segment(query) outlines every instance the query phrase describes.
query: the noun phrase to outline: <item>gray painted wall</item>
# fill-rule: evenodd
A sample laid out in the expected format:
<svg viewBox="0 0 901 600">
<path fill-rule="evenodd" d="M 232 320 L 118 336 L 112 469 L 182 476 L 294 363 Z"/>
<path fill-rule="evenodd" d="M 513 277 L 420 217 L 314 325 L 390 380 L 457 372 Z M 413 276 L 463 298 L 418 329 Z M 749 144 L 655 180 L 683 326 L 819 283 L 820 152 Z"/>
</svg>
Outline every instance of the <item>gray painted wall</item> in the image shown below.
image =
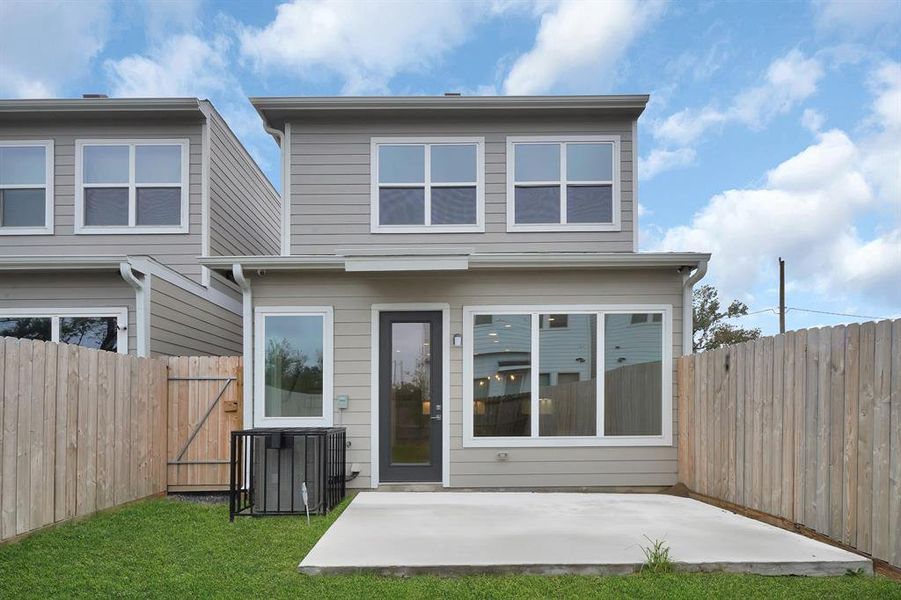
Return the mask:
<svg viewBox="0 0 901 600">
<path fill-rule="evenodd" d="M 149 255 L 159 262 L 197 281 L 201 282 L 201 268 L 196 258 L 201 254 L 202 188 L 202 127 L 200 112 L 197 121 L 174 123 L 170 121 L 122 124 L 44 122 L 39 124 L 24 123 L 13 126 L 5 124 L 0 129 L 0 140 L 50 139 L 54 141 L 55 162 L 54 167 L 54 213 L 55 235 L 0 235 L 0 256 L 41 255 Z M 74 235 L 75 177 L 75 139 L 100 139 L 103 138 L 189 138 L 189 188 L 189 234 Z"/>
<path fill-rule="evenodd" d="M 279 254 L 281 246 L 281 198 L 218 113 L 214 109 L 210 114 L 210 233 L 209 246 L 211 255 L 252 255 Z"/>
<path fill-rule="evenodd" d="M 371 304 L 381 303 L 450 303 L 451 334 L 462 333 L 462 306 L 503 304 L 668 304 L 673 306 L 673 357 L 681 355 L 681 276 L 674 270 L 545 271 L 523 270 L 507 272 L 497 271 L 393 274 L 273 273 L 253 279 L 254 306 L 333 306 L 335 310 L 335 395 L 349 394 L 349 410 L 335 412 L 335 425 L 346 426 L 350 445 L 347 460 L 362 465 L 362 474 L 351 485 L 359 487 L 370 486 L 370 367 Z M 673 447 L 589 448 L 509 448 L 509 461 L 497 462 L 496 454 L 501 448 L 462 448 L 462 348 L 451 348 L 451 397 L 444 415 L 451 420 L 451 485 L 455 487 L 540 486 L 665 486 L 677 482 L 677 426 L 675 401 L 673 408 Z"/>
<path fill-rule="evenodd" d="M 178 356 L 193 355 L 240 355 L 242 351 L 242 332 L 241 317 L 158 277 L 152 277 L 150 303 L 151 322 L 150 329 L 150 350 L 152 355 Z"/>
<path fill-rule="evenodd" d="M 135 290 L 124 282 L 117 272 L 100 273 L 75 273 L 71 272 L 57 273 L 34 273 L 0 272 L 0 314 L 4 308 L 31 309 L 54 308 L 58 309 L 81 308 L 91 309 L 109 307 L 128 308 L 128 348 L 130 354 L 134 354 L 137 346 L 135 315 Z"/>
<path fill-rule="evenodd" d="M 587 121 L 562 118 L 552 121 L 505 120 L 494 115 L 489 119 L 450 122 L 436 119 L 429 121 L 396 118 L 391 121 L 368 120 L 341 122 L 291 122 L 291 254 L 332 254 L 337 249 L 379 245 L 393 246 L 454 245 L 472 247 L 481 252 L 558 251 L 614 251 L 631 252 L 633 248 L 633 185 L 632 120 Z M 556 135 L 616 134 L 621 136 L 621 182 L 622 230 L 617 232 L 506 233 L 506 136 L 511 135 Z M 370 137 L 405 136 L 480 136 L 485 138 L 485 191 L 486 229 L 484 233 L 398 234 L 370 234 Z"/>
</svg>

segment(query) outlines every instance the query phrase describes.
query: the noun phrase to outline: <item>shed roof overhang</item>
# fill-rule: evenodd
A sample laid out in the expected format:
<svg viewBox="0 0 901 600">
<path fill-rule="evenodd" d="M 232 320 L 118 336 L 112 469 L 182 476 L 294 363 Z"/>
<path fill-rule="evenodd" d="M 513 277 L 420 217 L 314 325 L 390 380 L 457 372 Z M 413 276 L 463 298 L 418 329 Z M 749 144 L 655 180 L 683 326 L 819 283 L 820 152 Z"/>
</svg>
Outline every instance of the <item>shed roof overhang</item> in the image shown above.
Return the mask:
<svg viewBox="0 0 901 600">
<path fill-rule="evenodd" d="M 324 255 L 262 256 L 224 256 L 200 258 L 202 264 L 221 273 L 230 272 L 236 263 L 246 270 L 289 271 L 398 272 L 423 271 L 468 271 L 494 269 L 576 269 L 695 268 L 709 260 L 711 254 L 701 253 L 590 253 L 572 252 L 550 253 L 476 253 L 466 249 L 435 248 L 427 250 L 410 248 L 361 251 Z"/>
</svg>

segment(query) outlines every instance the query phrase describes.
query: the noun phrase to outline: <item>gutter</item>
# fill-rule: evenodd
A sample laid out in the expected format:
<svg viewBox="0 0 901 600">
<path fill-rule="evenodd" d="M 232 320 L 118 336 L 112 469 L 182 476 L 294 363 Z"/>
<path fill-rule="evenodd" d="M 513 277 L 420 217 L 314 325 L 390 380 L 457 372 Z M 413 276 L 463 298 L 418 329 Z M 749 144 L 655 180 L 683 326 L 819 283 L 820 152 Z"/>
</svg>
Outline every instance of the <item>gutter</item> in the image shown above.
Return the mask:
<svg viewBox="0 0 901 600">
<path fill-rule="evenodd" d="M 688 271 L 683 276 L 683 296 L 682 300 L 683 306 L 683 346 L 682 351 L 683 355 L 691 355 L 693 352 L 693 286 L 704 277 L 707 271 L 708 263 L 706 259 L 698 263 L 697 268 L 692 272 Z"/>
<path fill-rule="evenodd" d="M 137 329 L 136 334 L 136 354 L 140 357 L 149 357 L 149 352 L 150 294 L 150 274 L 145 274 L 143 280 L 136 276 L 130 263 L 123 260 L 119 265 L 119 272 L 123 280 L 135 289 L 135 320 Z"/>
<path fill-rule="evenodd" d="M 289 122 L 285 122 L 283 131 L 272 127 L 264 114 L 257 108 L 258 113 L 263 123 L 264 130 L 272 136 L 280 146 L 281 158 L 281 192 L 280 196 L 282 205 L 281 224 L 281 240 L 280 253 L 283 257 L 290 255 L 290 140 L 291 128 Z"/>
<path fill-rule="evenodd" d="M 243 356 L 243 371 L 244 375 L 243 396 L 243 428 L 247 429 L 253 427 L 253 394 L 254 388 L 253 365 L 253 312 L 251 282 L 245 277 L 241 264 L 235 263 L 232 267 L 233 278 L 242 291 L 242 306 L 243 310 L 242 321 Z"/>
</svg>

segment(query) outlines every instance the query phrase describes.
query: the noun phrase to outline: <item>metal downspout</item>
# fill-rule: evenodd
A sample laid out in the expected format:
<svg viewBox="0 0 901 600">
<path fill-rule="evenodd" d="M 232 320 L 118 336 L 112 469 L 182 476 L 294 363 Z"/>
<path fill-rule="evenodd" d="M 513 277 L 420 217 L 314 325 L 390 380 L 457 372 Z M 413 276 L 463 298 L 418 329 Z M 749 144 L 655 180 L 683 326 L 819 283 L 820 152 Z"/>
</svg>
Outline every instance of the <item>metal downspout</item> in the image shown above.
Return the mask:
<svg viewBox="0 0 901 600">
<path fill-rule="evenodd" d="M 697 268 L 692 272 L 683 275 L 683 346 L 682 351 L 683 355 L 689 355 L 693 353 L 693 286 L 705 276 L 708 264 L 706 260 L 698 263 Z"/>
<path fill-rule="evenodd" d="M 233 278 L 242 291 L 242 311 L 243 347 L 243 371 L 244 375 L 243 396 L 243 428 L 247 429 L 253 427 L 253 395 L 254 389 L 253 366 L 253 312 L 251 282 L 244 276 L 241 264 L 235 263 L 232 268 Z"/>
</svg>

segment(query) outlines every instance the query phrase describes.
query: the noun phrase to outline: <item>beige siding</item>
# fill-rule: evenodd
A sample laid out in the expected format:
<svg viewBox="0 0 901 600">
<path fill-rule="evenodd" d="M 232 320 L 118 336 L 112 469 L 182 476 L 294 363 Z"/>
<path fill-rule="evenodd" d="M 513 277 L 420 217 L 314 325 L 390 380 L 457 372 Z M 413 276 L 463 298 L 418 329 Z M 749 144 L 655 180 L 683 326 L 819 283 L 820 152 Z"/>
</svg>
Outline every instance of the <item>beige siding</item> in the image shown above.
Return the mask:
<svg viewBox="0 0 901 600">
<path fill-rule="evenodd" d="M 503 119 L 493 115 L 490 120 L 461 122 L 400 120 L 381 122 L 375 119 L 344 123 L 291 123 L 291 254 L 334 253 L 335 249 L 380 245 L 395 247 L 432 245 L 437 246 L 457 245 L 471 247 L 480 252 L 559 251 L 633 251 L 633 181 L 632 122 L 628 120 L 602 121 L 576 121 L 564 119 L 541 122 Z M 621 136 L 621 190 L 622 230 L 618 232 L 598 232 L 506 233 L 506 137 L 513 135 L 582 135 L 612 134 Z M 370 137 L 405 136 L 477 136 L 485 138 L 485 233 L 397 234 L 370 234 Z"/>
<path fill-rule="evenodd" d="M 149 255 L 159 262 L 199 282 L 201 269 L 197 259 L 201 252 L 202 126 L 198 112 L 198 121 L 179 123 L 165 122 L 133 124 L 110 124 L 92 123 L 78 124 L 56 123 L 4 125 L 0 129 L 0 140 L 49 139 L 54 140 L 54 213 L 55 235 L 18 236 L 0 235 L 0 256 L 43 255 Z M 75 181 L 75 140 L 80 139 L 100 139 L 104 138 L 187 138 L 190 144 L 189 211 L 190 228 L 187 234 L 74 235 Z"/>
<path fill-rule="evenodd" d="M 152 355 L 180 356 L 189 355 L 239 355 L 242 351 L 242 328 L 240 316 L 154 275 L 151 279 L 150 311 L 151 315 L 150 338 L 150 350 Z"/>
<path fill-rule="evenodd" d="M 73 273 L 69 272 L 47 273 L 23 273 L 1 272 L 0 277 L 0 314 L 5 308 L 26 309 L 69 309 L 84 308 L 88 309 L 101 308 L 128 308 L 128 349 L 131 354 L 136 354 L 135 290 L 124 282 L 118 273 Z"/>
<path fill-rule="evenodd" d="M 347 461 L 362 465 L 362 474 L 351 485 L 366 487 L 370 485 L 370 357 L 371 305 L 381 303 L 449 303 L 451 334 L 462 332 L 462 307 L 473 305 L 510 304 L 663 304 L 673 305 L 673 356 L 681 355 L 681 277 L 675 270 L 547 271 L 524 270 L 517 272 L 421 273 L 405 275 L 391 274 L 305 274 L 270 273 L 253 281 L 254 306 L 333 306 L 335 310 L 335 395 L 349 394 L 349 410 L 335 412 L 335 424 L 346 426 L 350 445 Z M 673 447 L 541 448 L 462 448 L 462 349 L 451 347 L 451 397 L 445 414 L 450 420 L 451 485 L 456 487 L 543 486 L 662 486 L 674 484 L 677 480 L 676 417 L 674 405 Z M 497 451 L 506 450 L 510 459 L 502 463 L 496 460 Z"/>
<path fill-rule="evenodd" d="M 260 255 L 280 253 L 281 228 L 281 198 L 218 113 L 210 111 L 210 211 L 210 255 Z"/>
</svg>

